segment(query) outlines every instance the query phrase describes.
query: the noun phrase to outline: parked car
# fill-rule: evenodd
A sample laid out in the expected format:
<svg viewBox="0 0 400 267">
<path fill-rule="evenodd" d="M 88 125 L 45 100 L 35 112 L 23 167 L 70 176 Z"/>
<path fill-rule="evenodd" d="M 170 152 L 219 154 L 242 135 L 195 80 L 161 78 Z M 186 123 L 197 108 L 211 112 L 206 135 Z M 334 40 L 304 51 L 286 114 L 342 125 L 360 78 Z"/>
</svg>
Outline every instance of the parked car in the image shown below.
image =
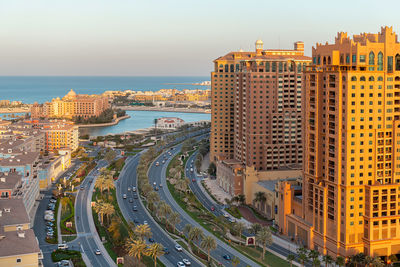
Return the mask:
<svg viewBox="0 0 400 267">
<path fill-rule="evenodd" d="M 175 248 L 178 252 L 182 252 L 183 250 L 181 246 L 177 244 L 176 246 L 175 244 Z"/>
<path fill-rule="evenodd" d="M 68 249 L 68 245 L 64 243 L 60 244 L 58 244 L 58 249 L 63 249 L 61 250 Z"/>
</svg>

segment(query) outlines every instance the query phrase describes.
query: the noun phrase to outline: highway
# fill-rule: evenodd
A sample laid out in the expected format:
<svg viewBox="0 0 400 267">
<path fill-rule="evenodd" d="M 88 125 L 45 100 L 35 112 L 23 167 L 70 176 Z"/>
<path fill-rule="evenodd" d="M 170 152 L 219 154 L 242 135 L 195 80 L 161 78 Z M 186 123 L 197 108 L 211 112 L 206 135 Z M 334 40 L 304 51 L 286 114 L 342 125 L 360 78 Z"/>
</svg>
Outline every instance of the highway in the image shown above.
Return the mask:
<svg viewBox="0 0 400 267">
<path fill-rule="evenodd" d="M 167 266 L 175 266 L 180 261 L 185 258 L 189 260 L 192 266 L 204 266 L 194 258 L 189 252 L 185 251 L 179 252 L 174 248 L 177 243 L 159 225 L 146 210 L 140 198 L 134 199 L 134 203 L 129 203 L 129 199 L 134 197 L 134 194 L 138 194 L 138 192 L 128 191 L 128 187 L 137 187 L 137 178 L 136 171 L 140 158 L 140 154 L 135 155 L 135 156 L 128 158 L 116 184 L 117 200 L 120 208 L 124 217 L 127 221 L 131 221 L 137 224 L 143 224 L 146 220 L 151 229 L 155 242 L 161 243 L 164 247 L 168 249 L 169 253 L 160 257 L 160 260 Z M 137 206 L 137 211 L 133 211 L 133 206 Z M 127 199 L 123 199 L 123 194 L 127 195 Z"/>
<path fill-rule="evenodd" d="M 107 162 L 104 160 L 100 160 L 95 168 L 90 172 L 82 183 L 83 189 L 79 189 L 75 203 L 75 219 L 78 238 L 68 244 L 76 249 L 78 246 L 83 255 L 85 262 L 89 261 L 91 266 L 116 266 L 116 265 L 107 252 L 100 240 L 93 221 L 92 212 L 90 205 L 95 181 L 99 173 L 99 169 L 106 166 Z M 96 255 L 95 252 L 98 248 L 101 252 L 101 255 Z"/>
<path fill-rule="evenodd" d="M 218 246 L 215 250 L 211 251 L 211 256 L 225 266 L 233 266 L 230 261 L 223 259 L 223 255 L 229 255 L 233 258 L 234 255 L 240 259 L 240 264 L 237 266 L 260 266 L 255 262 L 240 253 L 233 248 L 228 245 L 224 242 L 220 240 L 205 229 L 185 212 L 176 202 L 169 191 L 166 181 L 166 170 L 169 163 L 174 156 L 179 153 L 182 145 L 181 143 L 172 150 L 168 150 L 160 155 L 151 165 L 148 172 L 149 176 L 150 183 L 156 182 L 156 184 L 163 184 L 162 188 L 158 191 L 161 199 L 165 200 L 169 204 L 173 210 L 178 212 L 181 216 L 182 221 L 177 227 L 181 232 L 186 224 L 188 224 L 202 228 L 205 235 L 210 235 L 214 237 L 216 241 Z M 164 158 L 164 156 L 168 156 L 168 158 L 164 164 L 161 164 Z M 195 138 L 195 139 L 199 140 L 205 136 L 200 136 Z M 160 166 L 156 166 L 156 161 L 160 162 Z M 172 155 L 170 157 L 168 154 L 169 151 Z"/>
</svg>

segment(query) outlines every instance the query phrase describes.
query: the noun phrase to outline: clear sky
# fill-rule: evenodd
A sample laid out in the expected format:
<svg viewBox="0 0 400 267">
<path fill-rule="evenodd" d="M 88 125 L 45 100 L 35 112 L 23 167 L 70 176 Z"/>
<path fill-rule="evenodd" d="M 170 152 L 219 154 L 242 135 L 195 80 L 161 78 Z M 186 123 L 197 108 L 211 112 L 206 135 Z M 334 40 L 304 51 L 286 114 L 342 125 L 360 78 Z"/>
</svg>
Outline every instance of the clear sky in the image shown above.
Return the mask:
<svg viewBox="0 0 400 267">
<path fill-rule="evenodd" d="M 400 32 L 399 0 L 337 0 L 333 1 L 313 0 L 288 0 L 284 1 L 256 0 L 67 0 L 0 0 L 0 75 L 100 75 L 137 76 L 148 75 L 187 76 L 208 76 L 213 67 L 212 60 L 230 51 L 239 49 L 254 50 L 254 41 L 261 38 L 264 42 L 264 48 L 292 48 L 293 42 L 301 40 L 305 42 L 306 54 L 310 55 L 312 46 L 317 42 L 332 42 L 338 31 L 348 31 L 351 35 L 363 32 L 378 32 L 383 25 L 393 26 L 396 32 Z"/>
</svg>

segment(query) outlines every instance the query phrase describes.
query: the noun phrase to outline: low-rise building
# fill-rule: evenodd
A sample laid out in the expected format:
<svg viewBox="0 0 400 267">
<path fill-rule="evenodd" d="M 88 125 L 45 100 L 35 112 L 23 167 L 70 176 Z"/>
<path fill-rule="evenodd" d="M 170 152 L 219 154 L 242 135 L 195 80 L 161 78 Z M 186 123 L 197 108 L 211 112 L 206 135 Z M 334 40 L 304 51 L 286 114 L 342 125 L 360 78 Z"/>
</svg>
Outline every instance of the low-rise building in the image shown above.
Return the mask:
<svg viewBox="0 0 400 267">
<path fill-rule="evenodd" d="M 181 119 L 176 117 L 164 117 L 157 119 L 157 128 L 169 130 L 174 130 L 180 127 L 184 124 L 184 120 Z"/>
</svg>

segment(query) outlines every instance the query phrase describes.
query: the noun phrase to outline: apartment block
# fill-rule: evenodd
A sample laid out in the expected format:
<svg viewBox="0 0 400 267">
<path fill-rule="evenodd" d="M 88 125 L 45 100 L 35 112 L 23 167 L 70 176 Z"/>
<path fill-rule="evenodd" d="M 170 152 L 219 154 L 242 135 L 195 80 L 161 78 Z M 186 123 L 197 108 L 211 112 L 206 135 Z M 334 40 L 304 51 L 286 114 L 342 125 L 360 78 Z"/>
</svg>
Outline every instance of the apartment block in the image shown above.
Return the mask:
<svg viewBox="0 0 400 267">
<path fill-rule="evenodd" d="M 316 44 L 312 51 L 313 64 L 305 71 L 303 82 L 304 148 L 302 201 L 301 210 L 285 209 L 286 217 L 285 223 L 279 226 L 283 232 L 307 246 L 324 254 L 348 256 L 361 252 L 373 256 L 387 256 L 400 253 L 400 44 L 392 28 L 383 27 L 379 33 L 364 33 L 350 37 L 345 32 L 338 33 L 333 44 Z"/>
</svg>

